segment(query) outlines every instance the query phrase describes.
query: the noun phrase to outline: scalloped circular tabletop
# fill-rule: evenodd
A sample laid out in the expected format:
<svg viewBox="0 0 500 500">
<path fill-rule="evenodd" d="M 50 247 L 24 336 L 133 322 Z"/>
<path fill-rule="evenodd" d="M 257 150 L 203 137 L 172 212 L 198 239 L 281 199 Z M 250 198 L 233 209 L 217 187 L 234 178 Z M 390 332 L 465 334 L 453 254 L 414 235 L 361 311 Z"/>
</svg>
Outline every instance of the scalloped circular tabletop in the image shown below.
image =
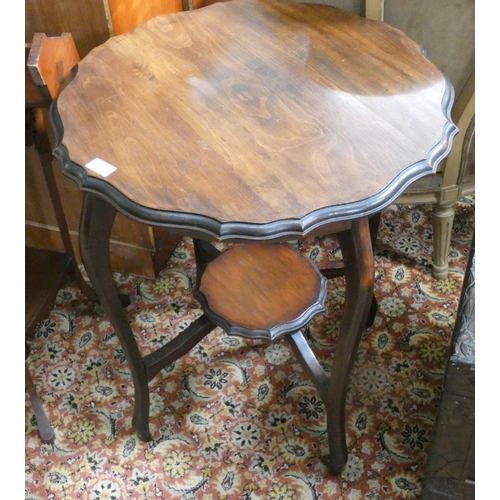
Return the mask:
<svg viewBox="0 0 500 500">
<path fill-rule="evenodd" d="M 265 225 L 274 221 L 298 220 L 311 225 L 373 213 L 389 203 L 413 180 L 433 170 L 448 151 L 455 128 L 448 116 L 454 93 L 440 71 L 422 55 L 416 43 L 385 23 L 367 20 L 333 7 L 259 0 L 235 0 L 192 11 L 156 17 L 131 32 L 112 38 L 89 53 L 79 64 L 77 76 L 57 98 L 54 123 L 59 142 L 55 154 L 62 160 L 64 172 L 79 181 L 81 188 L 108 196 L 123 211 L 136 217 L 143 210 L 162 213 L 163 221 L 182 213 L 184 225 L 199 225 L 200 218 L 221 223 Z M 117 168 L 105 177 L 84 166 L 97 157 Z"/>
</svg>

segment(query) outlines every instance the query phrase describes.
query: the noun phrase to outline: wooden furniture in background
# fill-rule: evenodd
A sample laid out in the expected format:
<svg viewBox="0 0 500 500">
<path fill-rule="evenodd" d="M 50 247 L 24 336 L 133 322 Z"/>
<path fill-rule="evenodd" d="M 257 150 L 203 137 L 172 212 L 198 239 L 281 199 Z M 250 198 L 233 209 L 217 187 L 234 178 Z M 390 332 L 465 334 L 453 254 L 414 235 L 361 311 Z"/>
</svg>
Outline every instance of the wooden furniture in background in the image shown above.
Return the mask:
<svg viewBox="0 0 500 500">
<path fill-rule="evenodd" d="M 474 193 L 475 187 L 475 72 L 473 72 L 455 103 L 452 110 L 452 119 L 458 125 L 459 133 L 455 139 L 449 155 L 439 166 L 436 173 L 426 176 L 412 184 L 394 203 L 400 204 L 433 204 L 433 274 L 438 279 L 443 279 L 447 277 L 449 268 L 449 252 L 456 204 L 463 196 Z"/>
<path fill-rule="evenodd" d="M 25 42 L 31 44 L 36 33 L 43 33 L 49 38 L 58 38 L 62 32 L 71 32 L 78 54 L 84 56 L 94 48 L 107 40 L 113 32 L 107 0 L 92 0 L 88 2 L 64 2 L 60 0 L 27 0 L 25 7 Z M 122 271 L 150 278 L 155 277 L 164 266 L 181 238 L 156 229 L 142 225 L 118 215 L 113 231 L 113 236 L 110 244 L 113 267 L 116 271 Z M 38 153 L 34 146 L 27 145 L 25 152 L 25 236 L 26 244 L 34 248 L 64 252 L 59 232 L 58 224 L 52 209 L 52 202 L 47 192 Z M 81 262 L 78 245 L 78 227 L 82 202 L 82 196 L 78 188 L 61 174 L 56 161 L 52 159 L 55 172 L 55 177 L 77 261 Z M 54 145 L 53 136 L 48 119 L 46 120 L 50 145 Z M 146 7 L 141 2 L 141 12 L 150 12 Z M 173 2 L 172 9 L 177 8 L 177 3 Z"/>
<path fill-rule="evenodd" d="M 87 0 L 83 2 L 70 2 L 63 0 L 25 0 L 25 43 L 31 43 L 35 33 L 43 33 L 49 37 L 55 37 L 65 32 L 72 34 L 79 56 L 84 57 L 95 47 L 105 42 L 110 36 L 110 27 L 108 20 L 106 0 Z"/>
<path fill-rule="evenodd" d="M 158 15 L 176 12 L 183 10 L 183 2 L 186 0 L 157 0 L 153 1 L 135 0 L 107 0 L 108 8 L 113 31 L 113 35 L 119 35 L 127 32 L 135 28 L 150 19 Z"/>
<path fill-rule="evenodd" d="M 416 3 L 412 0 L 367 0 L 363 2 L 356 0 L 332 0 L 331 4 L 360 14 L 364 4 L 366 18 L 382 19 L 401 30 L 424 47 L 430 58 L 450 79 L 459 96 L 473 66 L 474 22 L 474 0 L 467 0 L 458 8 L 453 0 L 436 3 L 431 0 Z M 43 32 L 50 36 L 57 36 L 64 32 L 72 32 L 79 54 L 85 57 L 90 50 L 106 41 L 109 37 L 137 27 L 150 16 L 206 6 L 214 0 L 191 0 L 184 0 L 183 4 L 178 0 L 90 0 L 86 2 L 69 2 L 62 0 L 27 0 L 25 4 L 25 41 L 30 43 L 35 32 Z M 111 256 L 114 269 L 150 277 L 155 276 L 176 243 L 168 240 L 162 232 L 149 227 L 142 227 L 118 214 L 111 243 Z M 27 224 L 26 237 L 29 244 L 42 248 L 62 250 L 50 206 L 50 201 L 43 188 L 44 181 L 36 152 L 33 148 L 26 148 L 26 199 L 37 201 L 26 205 Z M 76 243 L 81 202 L 81 192 L 56 170 L 56 178 L 77 256 L 80 261 Z"/>
<path fill-rule="evenodd" d="M 62 32 L 71 32 L 80 56 L 84 57 L 94 48 L 103 43 L 112 36 L 122 34 L 131 30 L 155 16 L 189 9 L 188 3 L 194 2 L 196 7 L 207 5 L 215 0 L 87 0 L 83 2 L 69 2 L 62 0 L 25 0 L 25 42 L 30 43 L 35 33 L 42 32 L 49 36 L 57 36 Z"/>
<path fill-rule="evenodd" d="M 453 94 L 448 81 L 407 36 L 385 24 L 324 6 L 251 0 L 237 0 L 183 13 L 160 16 L 94 50 L 79 65 L 79 72 L 50 109 L 57 141 L 54 152 L 65 175 L 74 180 L 84 194 L 80 240 L 82 256 L 88 275 L 119 339 L 132 374 L 135 393 L 133 426 L 142 438 L 150 441 L 148 381 L 172 360 L 187 351 L 212 329 L 210 321 L 198 320 L 171 341 L 143 359 L 113 279 L 108 250 L 111 229 L 118 209 L 132 219 L 192 237 L 207 255 L 196 259 L 204 265 L 216 255 L 207 240 L 247 243 L 254 240 L 288 241 L 316 235 L 337 234 L 345 262 L 346 298 L 331 374 L 318 376 L 329 381 L 323 393 L 327 415 L 331 474 L 339 474 L 348 459 L 343 417 L 349 377 L 373 297 L 374 265 L 369 219 L 391 203 L 413 180 L 433 171 L 449 150 L 456 128 L 449 117 Z M 85 166 L 97 157 L 117 167 L 110 175 L 101 174 Z M 297 343 L 297 351 L 315 374 L 317 366 L 306 343 Z M 88 85 L 97 80 L 103 85 Z"/>
<path fill-rule="evenodd" d="M 143 225 L 119 215 L 114 226 L 112 240 L 110 244 L 113 266 L 115 270 L 153 278 L 164 266 L 181 238 Z M 86 34 L 85 41 L 73 39 L 76 48 L 74 55 L 77 63 L 79 59 L 78 52 L 85 54 L 97 45 L 102 43 L 109 37 L 109 33 L 103 33 L 96 28 L 97 19 L 91 14 L 99 12 L 95 2 L 82 4 L 51 2 L 42 1 L 36 2 L 28 1 L 26 5 L 26 35 L 29 39 L 29 44 L 41 34 L 32 31 L 37 27 L 46 27 L 51 36 L 44 33 L 44 44 L 54 44 L 62 31 L 55 32 L 57 26 L 73 26 L 78 23 L 76 31 L 83 38 L 82 29 Z M 25 173 L 25 241 L 28 246 L 45 250 L 65 252 L 59 232 L 59 225 L 52 208 L 52 201 L 45 187 L 45 180 L 39 154 L 34 145 L 27 143 L 25 151 L 26 166 Z M 54 168 L 55 178 L 77 262 L 81 262 L 78 245 L 78 229 L 82 200 L 82 195 L 76 186 L 62 175 L 56 160 L 52 158 L 51 152 L 54 142 L 52 132 L 48 118 L 44 115 L 43 120 L 49 143 L 46 147 Z M 89 14 L 93 22 L 81 23 Z M 38 113 L 46 115 L 48 106 Z M 49 91 L 47 86 L 45 94 Z"/>
<path fill-rule="evenodd" d="M 33 37 L 33 44 L 25 44 L 25 140 L 27 145 L 33 145 L 39 157 L 42 173 L 46 184 L 45 188 L 50 198 L 60 231 L 64 253 L 25 246 L 25 323 L 26 359 L 29 355 L 31 341 L 37 324 L 48 316 L 53 306 L 59 289 L 71 278 L 77 278 L 82 287 L 88 290 L 78 270 L 52 167 L 52 150 L 48 137 L 48 125 L 44 112 L 68 80 L 72 69 L 79 60 L 78 54 L 71 35 L 66 33 L 56 38 L 47 38 L 44 34 L 38 33 Z M 54 437 L 53 430 L 46 416 L 36 391 L 27 363 L 25 361 L 25 385 L 34 409 L 41 439 L 48 442 L 52 441 Z"/>
</svg>

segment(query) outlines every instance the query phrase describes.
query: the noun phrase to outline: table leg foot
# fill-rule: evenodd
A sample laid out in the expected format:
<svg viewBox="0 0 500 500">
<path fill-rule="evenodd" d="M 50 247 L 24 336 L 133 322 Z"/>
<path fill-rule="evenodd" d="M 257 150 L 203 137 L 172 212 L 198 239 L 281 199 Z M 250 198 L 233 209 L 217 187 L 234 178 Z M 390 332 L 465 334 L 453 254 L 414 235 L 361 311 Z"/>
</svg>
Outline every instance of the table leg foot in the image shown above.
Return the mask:
<svg viewBox="0 0 500 500">
<path fill-rule="evenodd" d="M 347 462 L 347 452 L 344 457 L 343 453 L 337 456 L 333 456 L 330 454 L 325 455 L 321 457 L 321 462 L 325 464 L 328 469 L 329 475 L 334 476 L 339 476 L 342 472 Z"/>
<path fill-rule="evenodd" d="M 149 426 L 149 411 L 150 403 L 148 382 L 141 384 L 135 384 L 135 393 L 134 412 L 132 420 L 132 426 L 138 434 L 141 440 L 148 442 L 152 440 L 152 437 Z"/>
</svg>

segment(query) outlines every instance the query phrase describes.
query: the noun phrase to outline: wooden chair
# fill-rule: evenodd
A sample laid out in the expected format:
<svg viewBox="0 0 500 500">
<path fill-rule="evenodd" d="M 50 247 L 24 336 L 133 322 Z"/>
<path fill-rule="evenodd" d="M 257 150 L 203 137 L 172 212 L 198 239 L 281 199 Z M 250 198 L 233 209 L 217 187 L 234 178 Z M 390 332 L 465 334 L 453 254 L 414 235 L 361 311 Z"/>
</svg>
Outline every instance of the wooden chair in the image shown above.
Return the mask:
<svg viewBox="0 0 500 500">
<path fill-rule="evenodd" d="M 59 289 L 70 279 L 77 279 L 79 286 L 90 296 L 94 295 L 79 273 L 52 166 L 52 150 L 49 139 L 48 119 L 46 112 L 51 103 L 71 77 L 71 71 L 80 59 L 71 34 L 65 32 L 59 37 L 50 38 L 41 33 L 35 33 L 32 44 L 25 44 L 25 146 L 35 146 L 60 231 L 64 252 L 25 247 L 25 330 L 26 360 L 30 353 L 30 344 L 37 324 L 48 316 L 53 306 Z M 34 409 L 41 439 L 50 443 L 54 437 L 54 432 L 46 416 L 38 396 L 26 361 L 25 362 L 25 386 Z"/>
<path fill-rule="evenodd" d="M 429 175 L 413 183 L 394 203 L 399 204 L 410 205 L 419 204 L 433 204 L 433 273 L 436 279 L 443 279 L 447 277 L 449 268 L 449 251 L 456 203 L 464 196 L 475 192 L 475 71 L 473 71 L 456 101 L 452 110 L 452 118 L 459 128 L 459 132 L 454 139 L 450 153 L 446 159 L 441 163 L 436 174 Z"/>
</svg>

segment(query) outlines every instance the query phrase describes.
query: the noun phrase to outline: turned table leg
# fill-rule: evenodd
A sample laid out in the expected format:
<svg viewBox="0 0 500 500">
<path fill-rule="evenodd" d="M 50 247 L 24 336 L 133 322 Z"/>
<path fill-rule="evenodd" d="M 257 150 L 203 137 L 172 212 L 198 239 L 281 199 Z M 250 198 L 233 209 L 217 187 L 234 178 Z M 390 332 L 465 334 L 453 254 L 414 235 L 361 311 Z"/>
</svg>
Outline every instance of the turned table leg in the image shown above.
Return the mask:
<svg viewBox="0 0 500 500">
<path fill-rule="evenodd" d="M 116 210 L 113 206 L 94 195 L 85 192 L 80 225 L 80 232 L 79 241 L 82 260 L 92 285 L 101 304 L 106 312 L 119 339 L 132 374 L 135 394 L 134 412 L 132 424 L 142 439 L 148 441 L 152 439 L 149 428 L 149 408 L 150 404 L 149 395 L 147 370 L 141 356 L 136 342 L 124 311 L 118 291 L 114 281 L 109 256 L 109 245 L 111 230 L 116 214 Z"/>
<path fill-rule="evenodd" d="M 325 404 L 327 413 L 327 424 L 330 456 L 329 468 L 332 475 L 339 475 L 347 461 L 347 451 L 345 431 L 345 400 L 349 378 L 359 343 L 365 327 L 373 297 L 374 281 L 374 259 L 368 219 L 364 218 L 353 222 L 351 230 L 342 232 L 338 234 L 341 249 L 345 264 L 346 288 L 346 295 L 338 341 L 334 355 L 327 400 Z"/>
</svg>

